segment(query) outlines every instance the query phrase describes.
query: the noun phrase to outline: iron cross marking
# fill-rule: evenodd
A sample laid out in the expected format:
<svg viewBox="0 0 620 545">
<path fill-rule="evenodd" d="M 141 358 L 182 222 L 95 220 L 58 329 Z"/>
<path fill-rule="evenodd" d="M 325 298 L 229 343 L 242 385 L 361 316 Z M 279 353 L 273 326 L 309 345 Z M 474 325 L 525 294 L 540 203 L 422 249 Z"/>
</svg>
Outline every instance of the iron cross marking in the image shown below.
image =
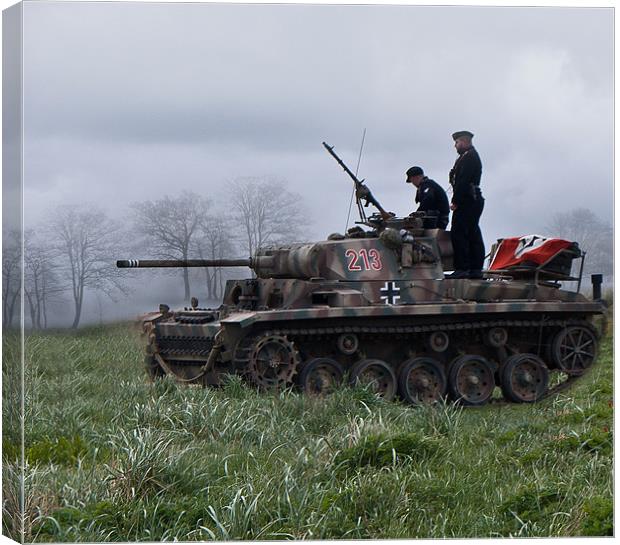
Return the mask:
<svg viewBox="0 0 620 545">
<path fill-rule="evenodd" d="M 380 289 L 380 299 L 388 304 L 392 305 L 396 303 L 400 298 L 399 294 L 400 290 L 391 280 L 385 283 L 384 287 Z"/>
</svg>

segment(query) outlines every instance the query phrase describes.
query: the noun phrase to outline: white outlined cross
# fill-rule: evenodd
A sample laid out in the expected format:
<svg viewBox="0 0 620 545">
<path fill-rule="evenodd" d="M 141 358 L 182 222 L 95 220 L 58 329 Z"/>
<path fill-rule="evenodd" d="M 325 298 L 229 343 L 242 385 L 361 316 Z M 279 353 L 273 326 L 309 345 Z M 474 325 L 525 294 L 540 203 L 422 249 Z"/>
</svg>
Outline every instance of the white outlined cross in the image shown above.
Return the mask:
<svg viewBox="0 0 620 545">
<path fill-rule="evenodd" d="M 380 299 L 388 304 L 392 305 L 397 303 L 400 298 L 399 294 L 400 290 L 391 280 L 385 283 L 384 287 L 380 289 Z"/>
</svg>

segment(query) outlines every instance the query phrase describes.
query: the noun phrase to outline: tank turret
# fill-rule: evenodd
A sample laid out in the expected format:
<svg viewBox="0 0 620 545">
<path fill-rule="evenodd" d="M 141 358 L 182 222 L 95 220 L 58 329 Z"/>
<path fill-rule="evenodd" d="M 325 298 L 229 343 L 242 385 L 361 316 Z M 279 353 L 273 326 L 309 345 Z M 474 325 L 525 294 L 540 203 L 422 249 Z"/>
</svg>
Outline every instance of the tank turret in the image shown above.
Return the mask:
<svg viewBox="0 0 620 545">
<path fill-rule="evenodd" d="M 352 230 L 353 236 L 331 235 L 330 240 L 318 242 L 260 248 L 255 255 L 248 259 L 190 260 L 120 260 L 116 263 L 118 268 L 160 268 L 207 267 L 248 267 L 253 270 L 258 278 L 279 278 L 302 279 L 320 278 L 326 280 L 380 280 L 397 276 L 407 279 L 438 278 L 443 277 L 440 252 L 435 233 L 414 237 L 409 230 L 402 234 L 393 228 L 384 228 L 378 233 Z"/>
</svg>

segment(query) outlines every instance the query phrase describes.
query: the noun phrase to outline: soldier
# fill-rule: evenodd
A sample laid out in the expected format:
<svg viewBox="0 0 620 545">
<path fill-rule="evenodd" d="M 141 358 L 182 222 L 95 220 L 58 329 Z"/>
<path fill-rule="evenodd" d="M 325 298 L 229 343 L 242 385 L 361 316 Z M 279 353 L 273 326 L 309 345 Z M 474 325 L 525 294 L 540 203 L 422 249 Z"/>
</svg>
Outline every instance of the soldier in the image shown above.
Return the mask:
<svg viewBox="0 0 620 545">
<path fill-rule="evenodd" d="M 406 173 L 406 183 L 412 183 L 417 189 L 415 202 L 420 204 L 417 211 L 426 212 L 431 217 L 424 219 L 424 228 L 436 228 L 445 229 L 448 223 L 449 217 L 449 205 L 447 196 L 442 187 L 433 180 L 424 175 L 423 169 L 417 165 L 409 169 Z"/>
<path fill-rule="evenodd" d="M 479 187 L 482 169 L 480 158 L 472 143 L 473 134 L 468 131 L 457 131 L 452 136 L 459 156 L 450 172 L 450 183 L 453 189 L 453 194 L 450 208 L 453 212 L 451 228 L 451 238 L 453 247 L 454 265 L 455 270 L 451 278 L 481 278 L 485 253 L 482 235 L 478 223 L 484 207 L 484 200 Z"/>
</svg>

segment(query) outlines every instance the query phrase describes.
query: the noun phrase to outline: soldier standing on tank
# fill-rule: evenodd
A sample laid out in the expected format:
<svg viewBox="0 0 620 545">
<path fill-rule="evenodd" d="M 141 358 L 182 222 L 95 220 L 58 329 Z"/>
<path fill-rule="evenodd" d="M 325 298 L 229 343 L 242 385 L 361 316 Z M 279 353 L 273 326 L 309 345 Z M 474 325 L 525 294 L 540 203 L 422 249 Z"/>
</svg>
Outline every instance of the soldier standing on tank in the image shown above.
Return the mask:
<svg viewBox="0 0 620 545">
<path fill-rule="evenodd" d="M 459 131 L 452 134 L 455 143 L 455 147 L 459 156 L 450 172 L 450 183 L 453 189 L 452 203 L 450 207 L 453 211 L 451 229 L 451 238 L 453 247 L 454 267 L 455 271 L 450 278 L 481 278 L 485 254 L 483 238 L 478 223 L 484 207 L 484 201 L 480 189 L 480 183 L 482 168 L 480 157 L 472 144 L 473 133 L 466 131 Z"/>
<path fill-rule="evenodd" d="M 445 191 L 438 183 L 424 175 L 423 169 L 419 166 L 415 166 L 406 171 L 406 183 L 412 183 L 417 189 L 415 202 L 420 204 L 417 211 L 426 212 L 430 217 L 424 219 L 424 228 L 436 228 L 445 229 L 449 220 L 449 202 Z"/>
</svg>

